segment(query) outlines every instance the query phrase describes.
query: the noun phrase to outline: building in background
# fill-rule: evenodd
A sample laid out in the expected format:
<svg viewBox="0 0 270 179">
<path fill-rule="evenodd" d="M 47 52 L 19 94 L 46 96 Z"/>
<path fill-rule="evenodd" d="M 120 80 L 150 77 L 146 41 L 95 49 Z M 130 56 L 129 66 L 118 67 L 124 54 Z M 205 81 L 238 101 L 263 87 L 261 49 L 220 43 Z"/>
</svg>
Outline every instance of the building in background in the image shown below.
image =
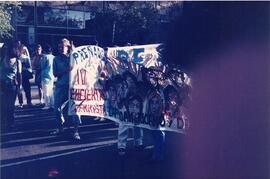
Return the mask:
<svg viewBox="0 0 270 179">
<path fill-rule="evenodd" d="M 30 47 L 37 43 L 43 44 L 47 43 L 53 46 L 62 38 L 65 37 L 72 39 L 75 45 L 75 46 L 87 44 L 94 44 L 100 40 L 96 38 L 96 29 L 93 25 L 92 21 L 93 21 L 97 12 L 104 12 L 109 10 L 113 10 L 120 14 L 124 12 L 123 5 L 129 3 L 133 3 L 136 7 L 141 8 L 145 7 L 145 2 L 125 2 L 117 1 L 119 2 L 93 1 L 23 1 L 22 4 L 21 9 L 15 13 L 15 30 L 14 37 L 21 40 L 24 43 Z M 182 2 L 147 2 L 157 9 L 160 15 L 160 21 L 165 24 L 169 22 L 171 15 L 168 9 L 175 5 L 182 5 Z M 110 30 L 114 30 L 112 26 Z"/>
<path fill-rule="evenodd" d="M 57 43 L 62 37 L 67 37 L 73 40 L 76 45 L 76 43 L 85 44 L 94 43 L 96 39 L 94 34 L 86 29 L 85 25 L 87 21 L 91 20 L 92 15 L 95 11 L 88 6 L 84 6 L 83 2 L 58 1 L 54 2 L 45 2 L 23 1 L 22 3 L 21 10 L 17 11 L 15 15 L 15 38 L 19 39 L 30 47 L 37 43 L 43 44 L 47 43 L 53 45 Z"/>
</svg>

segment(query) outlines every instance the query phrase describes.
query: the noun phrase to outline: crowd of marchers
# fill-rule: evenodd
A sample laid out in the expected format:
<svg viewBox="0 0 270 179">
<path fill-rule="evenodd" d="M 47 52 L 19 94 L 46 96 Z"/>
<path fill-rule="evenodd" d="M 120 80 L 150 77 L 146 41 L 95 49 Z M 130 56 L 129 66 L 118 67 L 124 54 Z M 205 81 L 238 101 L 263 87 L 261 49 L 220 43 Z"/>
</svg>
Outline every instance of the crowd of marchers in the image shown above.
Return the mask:
<svg viewBox="0 0 270 179">
<path fill-rule="evenodd" d="M 1 101 L 1 132 L 8 132 L 16 128 L 14 117 L 15 107 L 23 109 L 33 106 L 32 101 L 31 85 L 30 81 L 33 82 L 38 89 L 39 104 L 34 104 L 41 106 L 43 110 L 54 110 L 56 116 L 55 125 L 56 129 L 51 132 L 52 135 L 62 135 L 64 132 L 64 121 L 71 121 L 74 127 L 72 137 L 75 141 L 81 140 L 79 133 L 79 127 L 82 123 L 80 115 L 70 115 L 64 114 L 62 108 L 68 99 L 69 93 L 70 71 L 72 70 L 70 63 L 70 56 L 73 46 L 68 39 L 64 38 L 58 43 L 58 55 L 54 56 L 52 47 L 47 44 L 43 46 L 39 45 L 36 46 L 34 54 L 30 55 L 27 47 L 19 41 L 13 41 L 12 43 L 5 45 L 2 49 L 0 65 L 0 77 L 1 83 L 0 87 Z M 133 114 L 137 111 L 142 111 L 154 115 L 158 119 L 162 119 L 172 121 L 180 116 L 182 108 L 186 100 L 190 99 L 190 91 L 191 87 L 190 78 L 180 70 L 163 65 L 153 68 L 147 69 L 137 64 L 122 64 L 127 71 L 122 74 L 118 74 L 112 75 L 109 69 L 114 69 L 106 64 L 98 82 L 104 86 L 103 98 L 105 99 L 104 110 L 106 114 L 115 108 L 120 109 L 124 108 Z M 153 136 L 154 148 L 152 158 L 154 160 L 163 160 L 165 152 L 165 131 L 153 130 Z M 126 155 L 128 132 L 130 127 L 120 123 L 118 133 L 118 149 L 119 155 Z M 134 147 L 140 150 L 144 149 L 143 140 L 143 129 L 139 127 L 133 127 Z M 25 106 L 23 103 L 23 91 L 27 100 Z M 19 104 L 15 106 L 17 96 Z M 141 115 L 136 115 L 134 119 Z"/>
</svg>

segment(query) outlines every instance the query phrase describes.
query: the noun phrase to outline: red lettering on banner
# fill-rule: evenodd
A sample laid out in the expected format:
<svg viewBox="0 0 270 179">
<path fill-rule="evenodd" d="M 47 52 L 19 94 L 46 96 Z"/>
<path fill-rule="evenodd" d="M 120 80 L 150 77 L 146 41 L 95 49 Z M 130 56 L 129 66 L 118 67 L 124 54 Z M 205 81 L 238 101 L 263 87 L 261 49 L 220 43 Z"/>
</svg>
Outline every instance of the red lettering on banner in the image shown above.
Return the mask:
<svg viewBox="0 0 270 179">
<path fill-rule="evenodd" d="M 79 99 L 83 101 L 84 99 L 85 101 L 85 95 L 84 90 L 86 89 L 82 89 L 78 90 L 80 91 L 80 98 Z"/>
<path fill-rule="evenodd" d="M 81 77 L 81 81 L 82 83 L 80 84 L 85 85 L 86 83 L 86 70 L 85 69 L 81 69 L 80 72 Z"/>
<path fill-rule="evenodd" d="M 86 72 L 88 72 L 84 69 L 77 69 L 77 71 L 75 77 L 75 84 L 78 85 L 86 85 L 87 78 L 85 77 L 87 77 Z"/>
<path fill-rule="evenodd" d="M 70 98 L 75 100 L 76 99 L 80 99 L 80 95 L 79 91 L 74 89 L 70 89 Z"/>
<path fill-rule="evenodd" d="M 79 83 L 79 70 L 77 70 L 75 77 L 75 84 L 78 85 Z"/>
<path fill-rule="evenodd" d="M 76 105 L 76 112 L 78 113 L 82 112 L 80 113 L 88 113 L 102 115 L 104 114 L 103 105 L 91 105 L 83 104 L 81 105 Z"/>
<path fill-rule="evenodd" d="M 104 100 L 101 94 L 102 94 L 102 90 L 100 89 L 77 89 L 71 88 L 70 91 L 70 96 L 71 100 L 84 101 L 82 100 L 91 101 L 102 101 Z"/>
</svg>

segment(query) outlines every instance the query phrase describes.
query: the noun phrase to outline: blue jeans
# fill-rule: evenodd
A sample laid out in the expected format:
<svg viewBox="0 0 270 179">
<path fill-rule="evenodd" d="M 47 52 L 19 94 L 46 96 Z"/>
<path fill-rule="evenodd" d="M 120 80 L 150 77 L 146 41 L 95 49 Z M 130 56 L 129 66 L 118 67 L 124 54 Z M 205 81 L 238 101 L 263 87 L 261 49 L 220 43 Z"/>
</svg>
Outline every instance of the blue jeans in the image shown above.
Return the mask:
<svg viewBox="0 0 270 179">
<path fill-rule="evenodd" d="M 61 112 L 61 107 L 68 99 L 68 93 L 69 87 L 67 86 L 55 87 L 54 98 L 54 107 L 56 115 L 57 128 L 58 127 L 62 127 L 63 124 L 66 120 L 68 118 L 67 114 L 68 106 L 68 102 L 65 107 Z M 72 122 L 74 125 L 78 125 L 81 124 L 81 120 L 80 116 L 76 115 L 73 115 L 72 118 Z M 65 120 L 62 120 L 64 119 L 60 117 L 63 116 Z"/>
<path fill-rule="evenodd" d="M 119 124 L 118 135 L 118 149 L 123 148 L 121 149 L 126 149 L 128 136 L 128 132 L 130 127 L 124 124 L 119 123 L 121 124 Z M 135 146 L 143 145 L 143 129 L 138 127 L 134 127 L 133 129 L 134 145 Z"/>
<path fill-rule="evenodd" d="M 162 160 L 164 159 L 165 151 L 165 132 L 163 131 L 157 130 L 153 130 L 152 137 L 153 135 L 154 143 L 154 147 L 152 157 L 153 160 Z"/>
</svg>

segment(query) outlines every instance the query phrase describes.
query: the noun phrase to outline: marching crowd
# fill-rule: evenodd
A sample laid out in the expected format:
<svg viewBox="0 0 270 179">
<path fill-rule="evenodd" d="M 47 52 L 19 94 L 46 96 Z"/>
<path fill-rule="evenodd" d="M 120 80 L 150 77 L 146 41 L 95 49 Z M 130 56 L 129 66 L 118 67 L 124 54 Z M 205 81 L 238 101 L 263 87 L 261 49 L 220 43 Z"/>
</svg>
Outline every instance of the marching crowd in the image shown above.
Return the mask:
<svg viewBox="0 0 270 179">
<path fill-rule="evenodd" d="M 64 38 L 58 43 L 58 56 L 52 55 L 52 48 L 48 45 L 43 46 L 37 44 L 34 54 L 31 56 L 28 51 L 27 47 L 23 45 L 20 41 L 15 41 L 4 47 L 1 55 L 0 70 L 0 78 L 1 82 L 0 86 L 1 98 L 1 131 L 10 131 L 15 127 L 14 122 L 14 114 L 16 97 L 18 97 L 19 104 L 18 108 L 23 108 L 28 106 L 32 106 L 31 87 L 30 80 L 34 78 L 35 85 L 38 87 L 38 93 L 40 104 L 44 110 L 54 109 L 56 116 L 56 125 L 57 129 L 50 134 L 55 135 L 61 135 L 64 131 L 64 124 L 65 120 L 71 120 L 74 128 L 72 136 L 74 140 L 80 140 L 78 129 L 81 122 L 81 117 L 77 115 L 68 116 L 66 113 L 63 118 L 62 108 L 63 104 L 68 100 L 69 88 L 70 59 L 69 57 L 72 46 L 68 39 Z M 164 66 L 156 69 L 152 68 L 148 69 L 142 67 L 136 64 L 124 64 L 128 70 L 121 74 L 111 75 L 102 71 L 99 82 L 104 85 L 105 94 L 103 98 L 107 99 L 105 106 L 105 113 L 109 113 L 114 108 L 127 110 L 134 115 L 133 119 L 140 118 L 140 113 L 150 113 L 158 119 L 178 118 L 177 116 L 182 115 L 179 106 L 183 106 L 185 102 L 189 97 L 191 87 L 189 77 L 184 73 L 176 69 L 169 70 Z M 153 130 L 154 148 L 152 158 L 154 160 L 163 160 L 165 151 L 164 147 L 165 139 L 165 132 L 160 130 Z M 129 127 L 120 123 L 118 133 L 118 147 L 119 155 L 126 155 L 126 150 Z M 139 149 L 143 149 L 143 129 L 138 127 L 133 127 L 134 146 Z M 25 93 L 27 104 L 23 106 L 23 99 L 22 90 Z M 105 63 L 107 69 L 114 69 Z"/>
<path fill-rule="evenodd" d="M 39 44 L 36 46 L 34 54 L 30 57 L 27 47 L 23 45 L 20 41 L 15 41 L 3 47 L 3 50 L 1 60 L 1 77 L 0 75 L 1 83 L 1 115 L 2 131 L 7 131 L 11 130 L 15 127 L 14 122 L 14 113 L 16 97 L 18 96 L 19 108 L 28 107 L 32 106 L 31 87 L 30 80 L 34 78 L 34 82 L 38 89 L 39 105 L 43 107 L 43 109 L 54 109 L 56 114 L 58 130 L 54 131 L 53 134 L 61 133 L 63 129 L 63 123 L 61 117 L 61 112 L 59 109 L 64 102 L 68 99 L 69 71 L 70 70 L 69 63 L 69 56 L 71 45 L 68 39 L 63 38 L 58 45 L 58 56 L 53 56 L 51 46 L 47 45 L 43 47 Z M 79 116 L 72 116 L 74 119 L 74 134 L 73 136 L 75 140 L 81 140 L 78 131 L 78 126 L 81 122 Z M 22 90 L 25 93 L 27 104 L 23 107 L 23 99 Z"/>
</svg>

